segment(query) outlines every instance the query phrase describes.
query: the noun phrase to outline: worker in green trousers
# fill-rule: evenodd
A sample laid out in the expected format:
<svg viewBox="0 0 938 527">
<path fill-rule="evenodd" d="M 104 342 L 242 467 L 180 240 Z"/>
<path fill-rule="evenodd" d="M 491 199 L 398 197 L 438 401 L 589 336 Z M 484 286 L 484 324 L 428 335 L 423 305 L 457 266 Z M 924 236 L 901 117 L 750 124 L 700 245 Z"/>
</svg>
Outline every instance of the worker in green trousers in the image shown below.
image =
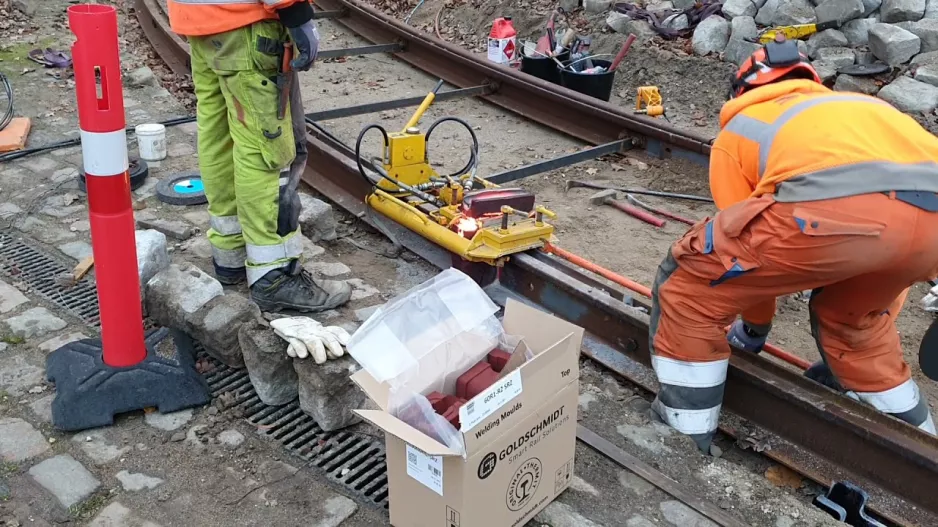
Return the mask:
<svg viewBox="0 0 938 527">
<path fill-rule="evenodd" d="M 299 227 L 300 202 L 297 193 L 299 178 L 306 164 L 305 123 L 298 79 L 295 72 L 291 72 L 289 104 L 283 118 L 278 118 L 279 87 L 277 80 L 285 47 L 296 45 L 300 54 L 292 63 L 295 69 L 306 70 L 313 64 L 318 47 L 318 34 L 310 16 L 304 23 L 307 3 L 299 2 L 289 9 L 294 27 L 289 28 L 285 19 L 264 19 L 217 34 L 188 36 L 197 103 L 199 167 L 209 205 L 210 227 L 208 233 L 216 276 L 223 284 L 235 284 L 247 280 L 253 300 L 265 311 L 291 310 L 309 312 L 331 309 L 346 303 L 351 295 L 350 285 L 341 281 L 318 281 L 301 268 L 302 239 Z"/>
</svg>

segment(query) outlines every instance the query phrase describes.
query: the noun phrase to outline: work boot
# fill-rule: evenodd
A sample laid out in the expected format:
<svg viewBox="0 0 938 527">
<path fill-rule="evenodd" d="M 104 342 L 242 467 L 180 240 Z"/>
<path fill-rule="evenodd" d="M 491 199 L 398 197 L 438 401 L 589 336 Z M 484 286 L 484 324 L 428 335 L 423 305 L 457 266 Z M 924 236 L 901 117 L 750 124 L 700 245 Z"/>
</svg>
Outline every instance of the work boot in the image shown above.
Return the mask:
<svg viewBox="0 0 938 527">
<path fill-rule="evenodd" d="M 221 284 L 230 286 L 237 285 L 245 281 L 246 281 L 246 270 L 244 267 L 238 268 L 221 267 L 213 260 L 214 273 L 216 278 Z"/>
<path fill-rule="evenodd" d="M 351 288 L 345 281 L 317 281 L 294 260 L 288 266 L 270 271 L 251 286 L 251 297 L 262 311 L 275 312 L 286 310 L 305 312 L 317 312 L 336 308 L 348 302 L 351 295 Z"/>
<path fill-rule="evenodd" d="M 813 363 L 808 369 L 804 371 L 803 375 L 808 378 L 839 392 L 845 391 L 839 383 L 827 364 L 823 360 Z"/>
</svg>

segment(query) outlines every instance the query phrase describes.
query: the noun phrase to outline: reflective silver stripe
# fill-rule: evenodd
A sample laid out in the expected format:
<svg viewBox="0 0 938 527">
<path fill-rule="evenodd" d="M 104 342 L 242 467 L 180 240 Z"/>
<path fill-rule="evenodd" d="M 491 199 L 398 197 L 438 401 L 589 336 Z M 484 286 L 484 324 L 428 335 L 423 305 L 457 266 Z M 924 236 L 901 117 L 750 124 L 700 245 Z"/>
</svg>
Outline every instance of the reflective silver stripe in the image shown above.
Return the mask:
<svg viewBox="0 0 938 527">
<path fill-rule="evenodd" d="M 285 1 L 283 0 L 263 0 L 263 3 L 268 6 L 276 6 L 283 3 Z"/>
<path fill-rule="evenodd" d="M 882 161 L 875 161 L 844 165 L 799 175 L 786 180 L 777 185 L 775 197 L 776 201 L 785 202 L 813 201 L 880 192 L 897 191 L 915 191 L 938 193 L 938 163 L 931 161 L 907 164 Z"/>
<path fill-rule="evenodd" d="M 769 155 L 775 138 L 783 126 L 804 111 L 824 103 L 835 102 L 868 102 L 890 106 L 884 101 L 867 96 L 843 94 L 832 94 L 809 99 L 793 105 L 785 111 L 770 124 L 746 115 L 738 114 L 728 122 L 724 129 L 758 143 L 759 151 L 759 161 L 758 178 L 762 178 L 765 172 Z"/>
<path fill-rule="evenodd" d="M 291 170 L 287 169 L 280 172 L 279 181 L 279 187 L 283 187 L 289 184 L 290 176 L 290 171 Z"/>
<path fill-rule="evenodd" d="M 225 236 L 234 235 L 242 233 L 242 229 L 237 216 L 235 214 L 231 216 L 210 216 L 210 227 L 215 230 L 219 234 Z"/>
<path fill-rule="evenodd" d="M 688 435 L 709 433 L 713 432 L 717 429 L 721 404 L 711 408 L 696 410 L 690 410 L 670 408 L 659 401 L 655 400 L 652 405 L 656 413 L 669 425 L 680 432 Z"/>
<path fill-rule="evenodd" d="M 215 263 L 222 267 L 234 269 L 238 269 L 245 266 L 246 254 L 245 248 L 241 248 L 230 250 L 222 249 L 212 246 L 212 257 Z"/>
<path fill-rule="evenodd" d="M 261 265 L 285 259 L 291 259 L 299 257 L 302 252 L 302 237 L 296 234 L 293 234 L 281 244 L 262 246 L 247 244 L 246 248 L 248 261 L 253 265 Z"/>
<path fill-rule="evenodd" d="M 241 4 L 261 4 L 260 0 L 170 0 L 170 2 L 181 4 L 206 5 L 218 5 Z"/>
<path fill-rule="evenodd" d="M 936 427 L 930 412 L 925 422 L 918 426 L 918 428 L 929 433 L 933 435 L 938 435 L 938 432 L 936 432 Z"/>
<path fill-rule="evenodd" d="M 722 385 L 726 379 L 729 359 L 706 362 L 689 362 L 666 358 L 656 355 L 652 355 L 652 364 L 660 383 L 693 388 L 705 388 Z"/>
<path fill-rule="evenodd" d="M 277 263 L 259 266 L 247 266 L 246 269 L 247 281 L 249 286 L 253 285 L 258 280 L 272 270 L 282 268 L 287 266 L 290 262 L 280 262 L 282 263 Z"/>
<path fill-rule="evenodd" d="M 859 400 L 868 404 L 882 412 L 892 414 L 897 414 L 909 411 L 918 405 L 920 398 L 919 389 L 917 385 L 913 380 L 909 379 L 895 388 L 879 392 L 854 392 L 856 396 Z"/>
</svg>

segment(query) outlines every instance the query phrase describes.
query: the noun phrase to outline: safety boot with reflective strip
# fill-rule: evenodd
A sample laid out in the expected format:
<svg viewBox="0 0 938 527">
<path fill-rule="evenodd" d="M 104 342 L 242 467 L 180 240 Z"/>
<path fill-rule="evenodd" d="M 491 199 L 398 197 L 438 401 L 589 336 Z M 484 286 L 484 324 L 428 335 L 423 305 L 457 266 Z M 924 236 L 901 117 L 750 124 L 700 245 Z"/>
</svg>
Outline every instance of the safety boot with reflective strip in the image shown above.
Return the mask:
<svg viewBox="0 0 938 527">
<path fill-rule="evenodd" d="M 351 295 L 351 287 L 343 281 L 316 280 L 294 260 L 286 266 L 270 271 L 251 285 L 251 297 L 262 311 L 275 312 L 286 310 L 304 312 L 316 312 L 336 308 L 348 302 Z"/>
</svg>

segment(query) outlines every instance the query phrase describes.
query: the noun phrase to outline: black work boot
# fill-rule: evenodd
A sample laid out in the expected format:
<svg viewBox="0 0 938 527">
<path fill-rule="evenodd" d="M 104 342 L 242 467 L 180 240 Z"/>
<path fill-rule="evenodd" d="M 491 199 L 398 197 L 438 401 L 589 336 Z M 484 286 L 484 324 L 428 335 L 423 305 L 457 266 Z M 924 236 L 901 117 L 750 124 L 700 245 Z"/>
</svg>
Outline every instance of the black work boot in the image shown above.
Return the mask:
<svg viewBox="0 0 938 527">
<path fill-rule="evenodd" d="M 217 280 L 224 285 L 236 285 L 246 281 L 246 269 L 243 267 L 238 268 L 222 267 L 213 260 L 214 273 Z"/>
<path fill-rule="evenodd" d="M 348 302 L 351 295 L 351 288 L 345 281 L 317 281 L 294 260 L 288 266 L 270 271 L 251 286 L 251 297 L 262 311 L 275 312 L 286 310 L 305 312 L 316 312 L 336 308 Z"/>
</svg>

